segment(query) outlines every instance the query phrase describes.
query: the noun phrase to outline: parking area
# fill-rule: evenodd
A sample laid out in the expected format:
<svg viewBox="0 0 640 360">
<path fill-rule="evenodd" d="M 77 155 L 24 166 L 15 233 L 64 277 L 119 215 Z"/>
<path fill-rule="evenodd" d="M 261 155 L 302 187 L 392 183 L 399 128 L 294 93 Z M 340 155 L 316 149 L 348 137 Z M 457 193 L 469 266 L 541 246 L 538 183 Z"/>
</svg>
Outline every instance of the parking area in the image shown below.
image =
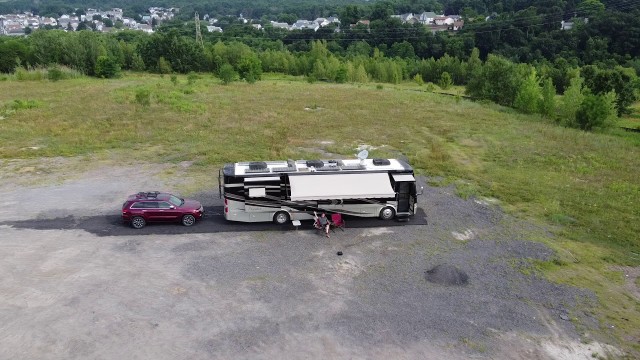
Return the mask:
<svg viewBox="0 0 640 360">
<path fill-rule="evenodd" d="M 91 359 L 333 358 L 368 359 L 409 358 L 455 358 L 532 359 L 590 358 L 594 354 L 616 354 L 616 350 L 590 338 L 589 329 L 599 326 L 586 310 L 596 302 L 590 292 L 550 283 L 526 269 L 534 259 L 545 260 L 554 256 L 549 248 L 532 240 L 549 232 L 506 215 L 489 202 L 459 199 L 449 187 L 427 187 L 420 200 L 429 224 L 376 223 L 372 225 L 350 226 L 327 239 L 308 227 L 282 229 L 267 225 L 228 224 L 215 218 L 217 190 L 198 193 L 210 215 L 190 229 L 177 225 L 150 225 L 141 232 L 123 226 L 117 216 L 124 196 L 142 190 L 166 189 L 171 186 L 145 171 L 119 167 L 98 167 L 70 179 L 32 185 L 6 180 L 0 187 L 0 294 L 0 358 Z M 440 264 L 467 276 L 465 283 L 447 282 L 448 273 L 441 273 L 442 283 L 427 281 Z M 127 173 L 127 182 L 117 180 Z"/>
</svg>

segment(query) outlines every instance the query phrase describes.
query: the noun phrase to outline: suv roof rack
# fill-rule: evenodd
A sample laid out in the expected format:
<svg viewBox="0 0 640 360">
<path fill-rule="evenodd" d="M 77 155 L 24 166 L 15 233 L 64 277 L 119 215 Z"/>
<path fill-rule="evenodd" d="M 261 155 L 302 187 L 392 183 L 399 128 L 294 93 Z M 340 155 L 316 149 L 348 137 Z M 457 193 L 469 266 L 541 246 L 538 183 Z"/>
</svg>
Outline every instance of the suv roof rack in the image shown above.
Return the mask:
<svg viewBox="0 0 640 360">
<path fill-rule="evenodd" d="M 139 198 L 157 198 L 158 194 L 160 194 L 160 192 L 158 191 L 151 191 L 147 192 L 140 192 L 136 194 L 136 197 Z"/>
</svg>

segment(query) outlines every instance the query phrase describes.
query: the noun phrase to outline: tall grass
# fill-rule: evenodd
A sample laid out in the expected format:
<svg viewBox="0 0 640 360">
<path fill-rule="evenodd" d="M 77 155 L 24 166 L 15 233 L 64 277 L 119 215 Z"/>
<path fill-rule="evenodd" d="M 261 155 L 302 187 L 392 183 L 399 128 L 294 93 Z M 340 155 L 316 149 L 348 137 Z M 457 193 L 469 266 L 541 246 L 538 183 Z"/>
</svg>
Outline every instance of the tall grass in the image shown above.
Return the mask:
<svg viewBox="0 0 640 360">
<path fill-rule="evenodd" d="M 17 68 L 11 76 L 7 76 L 7 79 L 11 79 L 19 81 L 43 81 L 47 80 L 54 81 L 79 78 L 83 76 L 81 73 L 76 70 L 63 66 L 56 65 L 48 68 L 44 67 L 28 68 L 21 67 Z"/>
</svg>

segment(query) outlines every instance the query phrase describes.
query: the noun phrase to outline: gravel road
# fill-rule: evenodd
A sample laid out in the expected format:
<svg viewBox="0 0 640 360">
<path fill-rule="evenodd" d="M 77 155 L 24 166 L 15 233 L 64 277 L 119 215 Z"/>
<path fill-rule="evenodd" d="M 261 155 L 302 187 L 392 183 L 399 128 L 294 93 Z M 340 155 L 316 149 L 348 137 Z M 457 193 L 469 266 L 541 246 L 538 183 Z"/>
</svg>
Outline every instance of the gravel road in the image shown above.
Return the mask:
<svg viewBox="0 0 640 360">
<path fill-rule="evenodd" d="M 530 239 L 545 235 L 545 230 L 511 217 L 485 202 L 457 198 L 450 187 L 426 187 L 421 199 L 429 222 L 405 225 L 377 223 L 336 232 L 330 240 L 308 229 L 234 229 L 227 231 L 188 231 L 180 226 L 154 225 L 148 233 L 133 233 L 115 220 L 124 196 L 142 189 L 168 189 L 150 173 L 134 172 L 125 183 L 118 178 L 132 169 L 105 168 L 87 172 L 74 179 L 49 185 L 25 186 L 10 182 L 0 185 L 0 302 L 0 359 L 225 359 L 322 358 L 351 359 L 480 358 L 503 359 L 589 359 L 593 354 L 616 355 L 616 349 L 589 338 L 589 330 L 599 325 L 582 309 L 594 304 L 594 297 L 588 291 L 550 283 L 529 270 L 531 261 L 552 259 L 552 250 Z M 427 272 L 438 266 L 467 274 L 466 285 L 427 282 Z M 216 207 L 217 189 L 197 196 L 209 207 Z M 213 218 L 194 226 L 215 227 Z"/>
</svg>

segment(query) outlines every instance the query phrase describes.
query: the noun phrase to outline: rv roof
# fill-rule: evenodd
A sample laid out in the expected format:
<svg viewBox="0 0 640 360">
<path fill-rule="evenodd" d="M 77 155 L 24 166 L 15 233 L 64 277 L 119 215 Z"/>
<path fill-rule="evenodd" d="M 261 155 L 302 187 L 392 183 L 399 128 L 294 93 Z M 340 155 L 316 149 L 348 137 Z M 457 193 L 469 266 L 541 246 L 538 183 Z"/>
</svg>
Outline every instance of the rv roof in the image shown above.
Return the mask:
<svg viewBox="0 0 640 360">
<path fill-rule="evenodd" d="M 316 160 L 276 161 L 254 162 L 241 162 L 233 164 L 235 176 L 272 173 L 293 173 L 319 171 L 317 172 L 350 171 L 387 171 L 391 170 L 402 171 L 411 171 L 412 169 L 406 162 L 395 159 L 388 159 L 388 165 L 384 162 L 375 161 L 380 165 L 374 165 L 374 159 L 366 159 L 362 162 L 358 159 L 350 159 L 346 160 Z"/>
</svg>

